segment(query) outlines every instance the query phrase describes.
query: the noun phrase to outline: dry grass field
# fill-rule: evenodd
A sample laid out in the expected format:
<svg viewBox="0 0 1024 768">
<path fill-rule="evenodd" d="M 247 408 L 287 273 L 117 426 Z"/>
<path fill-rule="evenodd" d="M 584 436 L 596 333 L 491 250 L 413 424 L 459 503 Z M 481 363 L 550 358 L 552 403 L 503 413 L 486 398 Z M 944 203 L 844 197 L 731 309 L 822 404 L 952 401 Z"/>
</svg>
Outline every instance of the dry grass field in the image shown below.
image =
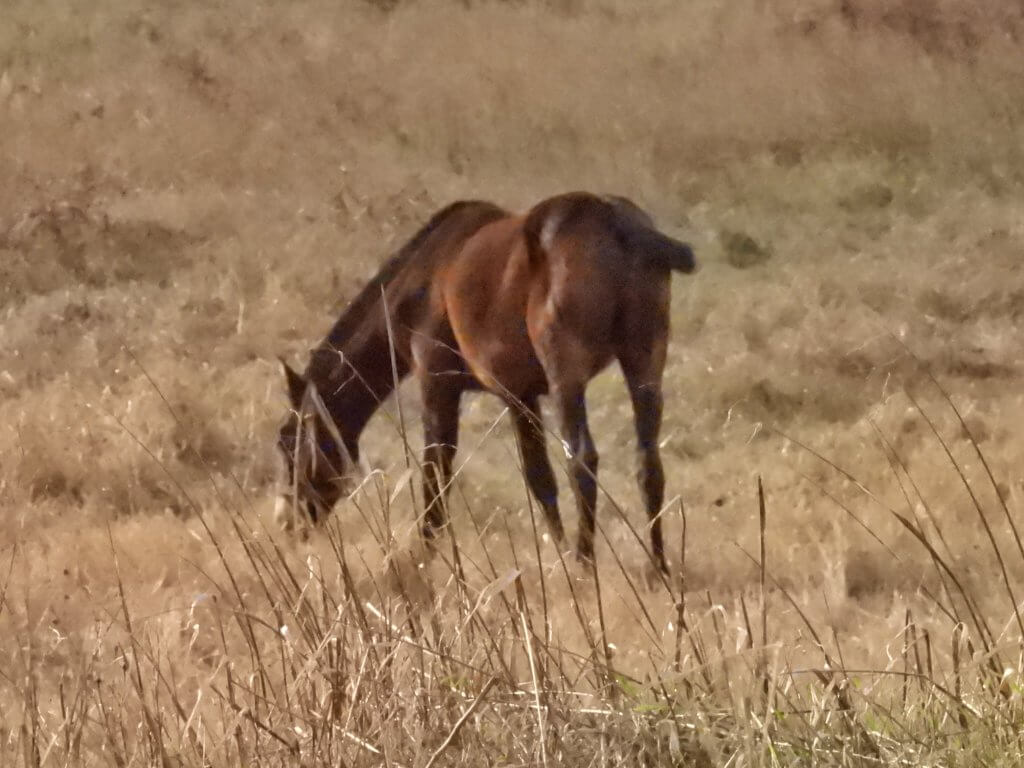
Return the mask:
<svg viewBox="0 0 1024 768">
<path fill-rule="evenodd" d="M 1017 3 L 961 0 L 296 0 L 290 3 L 4 0 L 0 23 L 0 764 L 32 766 L 1020 765 L 1024 722 L 1024 548 L 1018 535 L 1024 503 L 1024 101 L 1024 13 Z M 508 415 L 493 397 L 466 401 L 450 549 L 427 561 L 415 532 L 420 436 L 416 387 L 403 387 L 373 420 L 362 442 L 370 475 L 322 531 L 289 536 L 273 525 L 274 433 L 287 408 L 277 354 L 298 365 L 355 293 L 436 208 L 464 196 L 522 209 L 550 194 L 578 188 L 629 195 L 651 211 L 663 229 L 694 244 L 703 270 L 675 278 L 663 452 L 671 500 L 664 516 L 675 574 L 666 584 L 654 578 L 638 540 L 647 540 L 633 476 L 632 413 L 617 369 L 591 383 L 592 425 L 602 459 L 597 572 L 562 559 L 545 537 L 523 488 Z M 577 518 L 562 474 L 563 519 L 573 532 Z"/>
</svg>

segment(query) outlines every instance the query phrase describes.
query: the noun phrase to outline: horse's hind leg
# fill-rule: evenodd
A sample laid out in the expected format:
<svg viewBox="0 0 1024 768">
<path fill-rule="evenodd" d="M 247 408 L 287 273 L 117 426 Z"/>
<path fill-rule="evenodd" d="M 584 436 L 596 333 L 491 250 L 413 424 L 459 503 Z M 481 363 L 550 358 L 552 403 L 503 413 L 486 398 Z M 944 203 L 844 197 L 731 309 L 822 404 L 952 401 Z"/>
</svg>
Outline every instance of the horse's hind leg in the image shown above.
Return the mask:
<svg viewBox="0 0 1024 768">
<path fill-rule="evenodd" d="M 580 517 L 578 537 L 577 560 L 593 563 L 597 484 L 598 454 L 588 426 L 585 391 L 590 374 L 597 367 L 588 343 L 570 330 L 554 322 L 548 322 L 532 339 L 536 353 L 547 379 L 549 393 L 557 412 L 561 433 L 569 462 L 568 470 Z"/>
<path fill-rule="evenodd" d="M 450 378 L 428 374 L 421 376 L 425 446 L 423 460 L 423 486 L 425 510 L 425 519 L 421 530 L 425 539 L 430 541 L 446 523 L 447 517 L 445 507 L 452 476 L 452 466 L 458 443 L 458 424 L 461 389 L 455 386 Z"/>
<path fill-rule="evenodd" d="M 559 414 L 562 435 L 569 453 L 570 476 L 580 515 L 577 556 L 578 560 L 593 562 L 597 484 L 598 454 L 588 426 L 585 399 L 585 382 L 562 384 L 552 382 L 551 390 Z"/>
<path fill-rule="evenodd" d="M 652 553 L 657 566 L 665 573 L 669 571 L 665 558 L 660 515 L 664 499 L 665 478 L 659 448 L 659 437 L 663 410 L 662 375 L 665 362 L 665 341 L 644 345 L 637 339 L 634 347 L 620 355 L 620 361 L 633 404 L 637 442 L 637 480 L 651 525 L 651 541 Z"/>
<path fill-rule="evenodd" d="M 529 490 L 542 508 L 550 531 L 558 546 L 564 542 L 564 531 L 558 508 L 557 495 L 557 485 L 552 467 L 547 454 L 545 438 L 537 398 L 533 397 L 512 405 L 514 423 L 526 480 Z"/>
</svg>

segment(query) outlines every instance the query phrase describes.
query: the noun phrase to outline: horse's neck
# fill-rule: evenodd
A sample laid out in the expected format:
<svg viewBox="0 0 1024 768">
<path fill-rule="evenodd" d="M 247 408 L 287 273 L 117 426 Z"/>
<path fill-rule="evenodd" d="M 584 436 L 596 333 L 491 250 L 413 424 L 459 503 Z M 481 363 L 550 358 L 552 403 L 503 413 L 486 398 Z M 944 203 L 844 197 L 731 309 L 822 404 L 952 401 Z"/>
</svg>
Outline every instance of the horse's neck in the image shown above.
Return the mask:
<svg viewBox="0 0 1024 768">
<path fill-rule="evenodd" d="M 314 351 L 307 374 L 319 393 L 325 406 L 347 442 L 356 443 L 369 420 L 395 388 L 397 382 L 404 378 L 408 371 L 407 357 L 402 350 L 395 350 L 393 368 L 390 338 L 385 327 L 362 333 L 337 348 L 328 339 Z"/>
</svg>

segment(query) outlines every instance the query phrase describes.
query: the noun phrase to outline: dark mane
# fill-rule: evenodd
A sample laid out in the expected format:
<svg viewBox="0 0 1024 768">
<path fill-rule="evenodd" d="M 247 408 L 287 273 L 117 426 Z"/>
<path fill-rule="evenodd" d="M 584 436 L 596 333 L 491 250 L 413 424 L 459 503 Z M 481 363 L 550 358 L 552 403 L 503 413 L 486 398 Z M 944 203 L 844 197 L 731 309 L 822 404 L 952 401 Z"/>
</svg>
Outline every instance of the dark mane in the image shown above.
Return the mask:
<svg viewBox="0 0 1024 768">
<path fill-rule="evenodd" d="M 462 200 L 451 203 L 437 212 L 395 253 L 385 261 L 376 274 L 359 292 L 352 300 L 332 327 L 323 341 L 313 351 L 305 374 L 308 378 L 326 361 L 333 367 L 337 361 L 337 352 L 353 334 L 357 332 L 369 313 L 381 300 L 382 288 L 396 278 L 416 255 L 427 239 L 452 215 L 468 206 L 490 205 L 479 201 Z"/>
</svg>

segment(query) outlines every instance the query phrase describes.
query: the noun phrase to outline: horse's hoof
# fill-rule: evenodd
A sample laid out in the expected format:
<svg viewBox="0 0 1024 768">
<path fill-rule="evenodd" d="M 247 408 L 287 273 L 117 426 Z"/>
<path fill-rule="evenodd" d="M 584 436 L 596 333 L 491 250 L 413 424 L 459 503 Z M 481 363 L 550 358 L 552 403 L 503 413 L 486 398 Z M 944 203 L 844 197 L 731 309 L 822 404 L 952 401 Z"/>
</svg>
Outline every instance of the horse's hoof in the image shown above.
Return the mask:
<svg viewBox="0 0 1024 768">
<path fill-rule="evenodd" d="M 575 553 L 575 560 L 579 566 L 583 568 L 588 573 L 596 567 L 596 562 L 592 552 L 589 553 L 578 549 Z"/>
</svg>

